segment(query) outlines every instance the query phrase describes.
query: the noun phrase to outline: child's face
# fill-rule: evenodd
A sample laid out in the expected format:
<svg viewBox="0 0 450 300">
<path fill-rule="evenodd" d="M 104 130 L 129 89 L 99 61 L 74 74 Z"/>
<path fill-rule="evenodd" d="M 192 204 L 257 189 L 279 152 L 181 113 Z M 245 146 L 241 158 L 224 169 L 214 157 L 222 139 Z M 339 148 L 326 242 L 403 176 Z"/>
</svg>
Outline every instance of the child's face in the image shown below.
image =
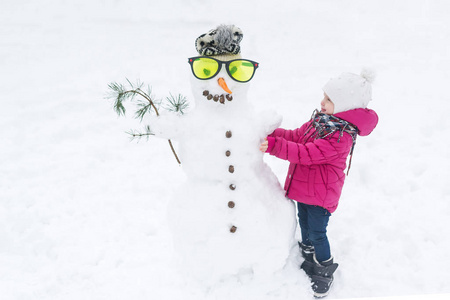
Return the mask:
<svg viewBox="0 0 450 300">
<path fill-rule="evenodd" d="M 330 99 L 327 94 L 324 93 L 324 98 L 321 102 L 321 112 L 326 114 L 330 115 L 334 113 L 334 104 Z"/>
</svg>

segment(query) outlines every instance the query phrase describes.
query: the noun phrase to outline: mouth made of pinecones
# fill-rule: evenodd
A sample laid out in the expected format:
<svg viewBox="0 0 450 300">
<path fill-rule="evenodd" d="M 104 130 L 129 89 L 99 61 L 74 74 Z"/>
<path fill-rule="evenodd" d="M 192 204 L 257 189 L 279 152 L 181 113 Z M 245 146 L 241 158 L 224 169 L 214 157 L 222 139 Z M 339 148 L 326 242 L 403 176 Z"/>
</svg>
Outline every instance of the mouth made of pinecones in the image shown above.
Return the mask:
<svg viewBox="0 0 450 300">
<path fill-rule="evenodd" d="M 203 92 L 203 96 L 205 96 L 207 100 L 212 100 L 216 102 L 220 102 L 221 104 L 225 104 L 225 99 L 232 102 L 233 98 L 231 94 L 229 94 L 223 95 L 225 94 L 217 95 L 219 94 L 214 95 L 210 94 L 208 90 L 204 90 Z"/>
</svg>

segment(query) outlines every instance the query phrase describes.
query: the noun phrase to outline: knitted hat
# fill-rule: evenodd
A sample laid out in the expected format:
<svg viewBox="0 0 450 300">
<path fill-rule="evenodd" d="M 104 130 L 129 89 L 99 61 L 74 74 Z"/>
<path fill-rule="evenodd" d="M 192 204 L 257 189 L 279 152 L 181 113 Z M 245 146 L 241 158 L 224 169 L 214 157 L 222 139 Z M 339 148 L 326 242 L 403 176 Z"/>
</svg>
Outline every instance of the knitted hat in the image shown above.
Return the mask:
<svg viewBox="0 0 450 300">
<path fill-rule="evenodd" d="M 220 60 L 227 61 L 233 59 L 241 58 L 240 53 L 240 46 L 239 44 L 243 37 L 242 31 L 237 27 L 233 25 L 220 25 L 215 29 L 211 30 L 207 33 L 201 35 L 197 38 L 195 42 L 197 51 L 200 55 L 207 56 L 213 56 Z"/>
<path fill-rule="evenodd" d="M 375 75 L 373 71 L 368 69 L 363 69 L 360 75 L 349 73 L 342 73 L 339 77 L 330 79 L 323 88 L 323 90 L 328 96 L 334 104 L 334 113 L 337 113 L 358 108 L 366 108 L 368 104 L 372 99 L 372 91 L 371 84 L 375 80 Z"/>
</svg>

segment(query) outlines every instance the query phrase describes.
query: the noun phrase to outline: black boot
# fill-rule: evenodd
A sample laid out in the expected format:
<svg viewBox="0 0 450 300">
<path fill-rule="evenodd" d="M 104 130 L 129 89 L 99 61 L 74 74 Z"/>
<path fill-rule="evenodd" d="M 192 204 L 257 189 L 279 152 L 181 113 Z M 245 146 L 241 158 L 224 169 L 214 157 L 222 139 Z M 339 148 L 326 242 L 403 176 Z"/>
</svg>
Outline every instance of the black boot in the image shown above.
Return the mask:
<svg viewBox="0 0 450 300">
<path fill-rule="evenodd" d="M 320 263 L 314 258 L 314 262 L 313 273 L 310 277 L 312 282 L 312 288 L 314 292 L 314 296 L 317 298 L 321 298 L 327 296 L 330 288 L 333 282 L 333 273 L 337 270 L 338 264 L 333 262 L 332 256 L 329 260 Z"/>
<path fill-rule="evenodd" d="M 309 276 L 313 275 L 314 264 L 314 247 L 305 245 L 303 243 L 299 242 L 298 243 L 302 253 L 303 258 L 305 259 L 303 263 L 301 264 L 300 268 L 304 270 L 307 275 Z"/>
</svg>

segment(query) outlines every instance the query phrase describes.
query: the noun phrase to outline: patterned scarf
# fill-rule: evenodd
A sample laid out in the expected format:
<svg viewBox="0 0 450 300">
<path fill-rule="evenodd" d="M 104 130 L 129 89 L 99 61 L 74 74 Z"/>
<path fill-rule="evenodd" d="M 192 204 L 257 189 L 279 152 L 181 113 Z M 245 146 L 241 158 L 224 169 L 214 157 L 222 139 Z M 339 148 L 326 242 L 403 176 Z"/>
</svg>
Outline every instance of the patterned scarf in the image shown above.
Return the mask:
<svg viewBox="0 0 450 300">
<path fill-rule="evenodd" d="M 306 131 L 304 135 L 305 141 L 311 139 L 309 138 L 318 139 L 331 138 L 338 131 L 339 135 L 337 142 L 339 143 L 342 136 L 346 131 L 352 138 L 353 142 L 352 147 L 350 151 L 350 157 L 349 166 L 347 172 L 347 176 L 351 165 L 351 161 L 354 148 L 359 130 L 356 126 L 346 121 L 332 115 L 328 115 L 320 112 L 316 109 L 313 113 L 311 119 L 311 124 Z M 311 132 L 312 127 L 315 129 Z"/>
</svg>

